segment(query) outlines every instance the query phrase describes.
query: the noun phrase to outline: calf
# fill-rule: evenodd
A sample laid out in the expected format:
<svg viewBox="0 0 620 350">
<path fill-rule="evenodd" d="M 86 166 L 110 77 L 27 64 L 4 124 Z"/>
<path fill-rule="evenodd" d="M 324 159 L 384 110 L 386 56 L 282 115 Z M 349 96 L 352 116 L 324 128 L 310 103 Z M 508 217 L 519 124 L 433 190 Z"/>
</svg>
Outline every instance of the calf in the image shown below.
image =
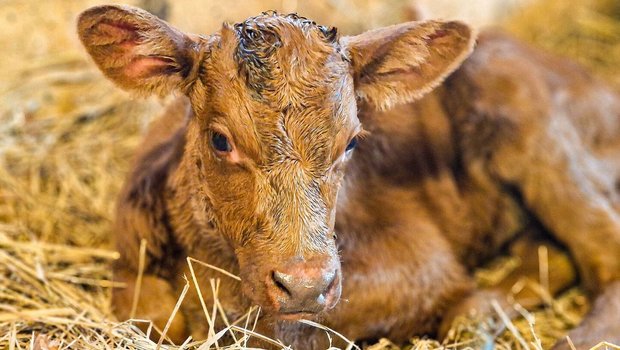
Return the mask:
<svg viewBox="0 0 620 350">
<path fill-rule="evenodd" d="M 242 281 L 222 278 L 218 299 L 232 320 L 242 315 L 251 304 L 263 307 L 258 330 L 300 348 L 323 348 L 329 344 L 323 331 L 294 321 L 303 318 L 316 319 L 354 340 L 388 337 L 399 343 L 416 334 L 432 334 L 448 327 L 453 317 L 474 306 L 483 310 L 490 291 L 476 291 L 468 271 L 535 226 L 543 229 L 568 248 L 578 267 L 583 284 L 602 301 L 576 335 L 579 347 L 601 339 L 618 342 L 620 305 L 609 302 L 618 298 L 620 271 L 620 223 L 617 181 L 620 169 L 620 98 L 573 64 L 533 50 L 505 36 L 485 33 L 468 61 L 475 41 L 471 28 L 461 22 L 409 22 L 348 37 L 296 15 L 262 14 L 208 36 L 186 35 L 139 8 L 102 5 L 85 11 L 79 18 L 79 35 L 85 47 L 106 76 L 127 90 L 143 94 L 181 94 L 152 129 L 138 155 L 119 202 L 115 241 L 122 257 L 115 266 L 115 277 L 129 288 L 114 291 L 113 299 L 119 319 L 130 316 L 142 240 L 146 242 L 142 295 L 135 310 L 138 317 L 150 318 L 163 328 L 187 275 L 186 255 L 239 275 Z M 198 296 L 190 294 L 168 332 L 177 341 L 190 333 L 201 338 L 208 334 Z M 196 270 L 199 285 L 206 286 L 210 278 L 220 277 L 214 270 Z"/>
</svg>

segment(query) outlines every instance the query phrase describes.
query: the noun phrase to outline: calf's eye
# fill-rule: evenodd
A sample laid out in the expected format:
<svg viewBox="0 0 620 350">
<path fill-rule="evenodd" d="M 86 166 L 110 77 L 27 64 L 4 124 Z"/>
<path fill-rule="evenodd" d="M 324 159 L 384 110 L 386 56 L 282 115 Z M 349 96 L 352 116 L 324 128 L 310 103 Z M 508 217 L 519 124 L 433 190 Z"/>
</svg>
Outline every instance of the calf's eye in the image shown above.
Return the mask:
<svg viewBox="0 0 620 350">
<path fill-rule="evenodd" d="M 226 136 L 218 132 L 214 132 L 212 135 L 211 140 L 212 145 L 215 150 L 219 152 L 225 152 L 227 153 L 232 151 L 232 149 L 231 145 Z"/>
<path fill-rule="evenodd" d="M 353 137 L 349 143 L 346 148 L 346 152 L 349 152 L 353 150 L 357 145 L 358 141 L 357 142 L 357 137 Z"/>
</svg>

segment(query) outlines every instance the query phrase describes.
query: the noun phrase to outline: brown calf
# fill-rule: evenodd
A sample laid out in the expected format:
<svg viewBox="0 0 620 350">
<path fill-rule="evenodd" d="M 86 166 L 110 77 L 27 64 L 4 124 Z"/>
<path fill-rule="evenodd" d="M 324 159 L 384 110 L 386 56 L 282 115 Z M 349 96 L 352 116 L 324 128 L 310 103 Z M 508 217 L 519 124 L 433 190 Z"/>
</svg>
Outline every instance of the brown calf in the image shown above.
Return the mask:
<svg viewBox="0 0 620 350">
<path fill-rule="evenodd" d="M 124 89 L 144 94 L 183 93 L 154 126 L 138 156 L 119 203 L 116 239 L 122 258 L 115 267 L 117 278 L 131 287 L 113 294 L 119 318 L 129 317 L 141 239 L 147 240 L 146 270 L 136 316 L 152 318 L 163 327 L 183 285 L 187 255 L 240 275 L 242 282 L 223 278 L 218 298 L 233 320 L 253 304 L 260 305 L 265 313 L 258 324 L 261 331 L 301 348 L 327 347 L 325 333 L 294 320 L 313 317 L 354 340 L 388 337 L 401 342 L 416 334 L 433 333 L 472 306 L 483 307 L 488 292 L 474 292 L 469 270 L 533 227 L 543 228 L 568 248 L 577 265 L 584 285 L 603 301 L 618 298 L 620 271 L 620 222 L 617 184 L 620 168 L 620 98 L 571 63 L 532 50 L 502 35 L 483 34 L 473 55 L 464 63 L 475 43 L 471 29 L 460 22 L 410 22 L 341 39 L 335 31 L 294 15 L 262 14 L 208 36 L 186 35 L 139 8 L 101 5 L 83 12 L 78 24 L 81 40 L 103 73 Z M 620 304 L 609 308 L 599 306 L 576 334 L 578 346 L 599 340 L 619 341 Z M 197 295 L 190 296 L 169 332 L 176 339 L 207 335 Z M 197 272 L 202 285 L 219 274 L 207 269 Z M 462 64 L 440 87 L 429 93 Z"/>
</svg>

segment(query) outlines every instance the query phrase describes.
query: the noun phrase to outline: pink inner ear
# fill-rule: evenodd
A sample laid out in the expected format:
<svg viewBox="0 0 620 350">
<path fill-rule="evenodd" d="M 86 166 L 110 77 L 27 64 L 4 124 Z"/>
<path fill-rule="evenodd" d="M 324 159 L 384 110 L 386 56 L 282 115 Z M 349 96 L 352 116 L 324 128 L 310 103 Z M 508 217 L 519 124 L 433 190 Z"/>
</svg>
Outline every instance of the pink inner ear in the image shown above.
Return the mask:
<svg viewBox="0 0 620 350">
<path fill-rule="evenodd" d="M 124 69 L 124 72 L 128 78 L 147 78 L 151 76 L 168 72 L 173 66 L 171 65 L 172 59 L 166 57 L 154 56 L 152 57 L 146 56 L 134 58 Z"/>
<path fill-rule="evenodd" d="M 106 38 L 108 43 L 112 43 L 121 48 L 122 55 L 132 60 L 122 69 L 127 78 L 147 78 L 156 75 L 169 73 L 171 69 L 174 69 L 174 62 L 171 58 L 163 56 L 139 56 L 134 53 L 135 48 L 140 44 L 140 38 L 139 29 L 130 23 L 118 21 L 108 21 L 99 23 L 97 30 Z"/>
<path fill-rule="evenodd" d="M 147 56 L 134 56 L 134 50 L 139 44 L 138 40 L 139 36 L 138 29 L 134 26 L 126 22 L 100 22 L 97 28 L 101 35 L 106 36 L 106 42 L 114 44 L 122 49 L 122 55 L 132 60 L 123 68 L 124 74 L 129 78 L 146 78 L 155 74 L 160 73 L 166 69 L 169 65 L 165 58 L 161 57 Z"/>
<path fill-rule="evenodd" d="M 128 41 L 135 43 L 138 37 L 137 29 L 136 27 L 124 22 L 102 22 L 98 24 L 97 28 L 101 35 L 108 37 L 108 42 L 113 43 L 122 43 L 124 44 Z"/>
<path fill-rule="evenodd" d="M 447 36 L 449 33 L 447 30 L 439 29 L 424 38 L 425 42 L 428 43 L 429 43 L 434 40 L 440 38 Z"/>
</svg>

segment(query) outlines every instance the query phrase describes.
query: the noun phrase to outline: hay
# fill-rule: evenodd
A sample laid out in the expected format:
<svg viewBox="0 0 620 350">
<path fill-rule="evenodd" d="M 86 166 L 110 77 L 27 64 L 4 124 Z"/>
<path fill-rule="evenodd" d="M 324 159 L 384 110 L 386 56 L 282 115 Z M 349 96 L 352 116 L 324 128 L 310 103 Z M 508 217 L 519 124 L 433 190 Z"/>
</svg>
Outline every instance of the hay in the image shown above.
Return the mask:
<svg viewBox="0 0 620 350">
<path fill-rule="evenodd" d="M 620 88 L 620 2 L 616 0 L 580 0 L 576 1 L 556 0 L 547 0 L 534 3 L 530 6 L 518 10 L 505 21 L 506 28 L 519 37 L 549 51 L 572 58 L 581 63 L 601 78 Z"/>
<path fill-rule="evenodd" d="M 13 53 L 0 67 L 3 79 L 0 83 L 0 349 L 157 349 L 158 343 L 149 339 L 149 333 L 161 333 L 152 327 L 145 334 L 136 326 L 143 321 L 119 322 L 110 313 L 111 263 L 118 255 L 110 249 L 110 228 L 115 200 L 132 155 L 148 124 L 161 108 L 161 100 L 134 100 L 105 81 L 65 32 L 51 32 L 51 26 L 47 34 L 64 37 L 50 55 L 35 55 L 37 45 L 29 43 L 27 61 Z M 450 340 L 443 343 L 430 339 L 412 339 L 409 349 L 485 348 L 494 345 L 501 349 L 546 349 L 578 322 L 588 307 L 586 297 L 577 289 L 572 289 L 559 298 L 548 302 L 545 307 L 531 314 L 514 305 L 521 317 L 511 320 L 505 317 L 506 311 L 498 309 L 496 317 L 490 320 L 464 319 L 450 331 Z M 247 315 L 224 331 L 198 341 L 189 340 L 182 349 L 204 349 L 213 347 L 225 333 L 238 341 L 230 348 L 242 350 L 248 337 L 261 337 L 250 331 L 258 310 L 249 310 Z M 493 284 L 515 263 L 507 257 L 495 266 L 477 273 L 481 284 Z M 603 76 L 618 76 L 618 68 L 612 64 L 613 58 L 594 55 L 586 61 Z M 611 21 L 577 21 L 588 28 L 611 22 L 607 29 L 596 29 L 608 44 L 618 39 L 617 16 Z M 15 8 L 0 8 L 0 21 L 12 13 L 27 13 L 28 2 L 14 1 Z M 525 33 L 532 23 L 524 13 L 509 26 L 514 32 Z M 221 305 L 204 305 L 207 322 L 222 316 Z M 71 2 L 71 10 L 63 14 L 65 21 L 93 1 Z M 583 58 L 595 51 L 592 46 L 575 47 L 567 51 Z M 563 45 L 550 35 L 544 37 L 552 50 L 562 50 Z M 397 348 L 386 339 L 369 347 L 376 350 Z M 214 280 L 210 286 L 199 286 L 206 292 L 217 293 L 218 283 Z M 536 282 L 527 282 L 524 286 L 544 291 Z M 542 41 L 538 32 L 533 29 L 531 40 Z M 192 276 L 188 276 L 188 288 L 197 288 Z M 26 30 L 18 28 L 9 33 L 16 36 Z M 369 8 L 378 8 L 378 2 L 369 1 Z M 179 349 L 164 342 L 161 348 Z M 54 12 L 43 7 L 41 16 Z M 574 37 L 581 37 L 579 26 Z M 5 37 L 0 43 L 9 45 Z"/>
</svg>

